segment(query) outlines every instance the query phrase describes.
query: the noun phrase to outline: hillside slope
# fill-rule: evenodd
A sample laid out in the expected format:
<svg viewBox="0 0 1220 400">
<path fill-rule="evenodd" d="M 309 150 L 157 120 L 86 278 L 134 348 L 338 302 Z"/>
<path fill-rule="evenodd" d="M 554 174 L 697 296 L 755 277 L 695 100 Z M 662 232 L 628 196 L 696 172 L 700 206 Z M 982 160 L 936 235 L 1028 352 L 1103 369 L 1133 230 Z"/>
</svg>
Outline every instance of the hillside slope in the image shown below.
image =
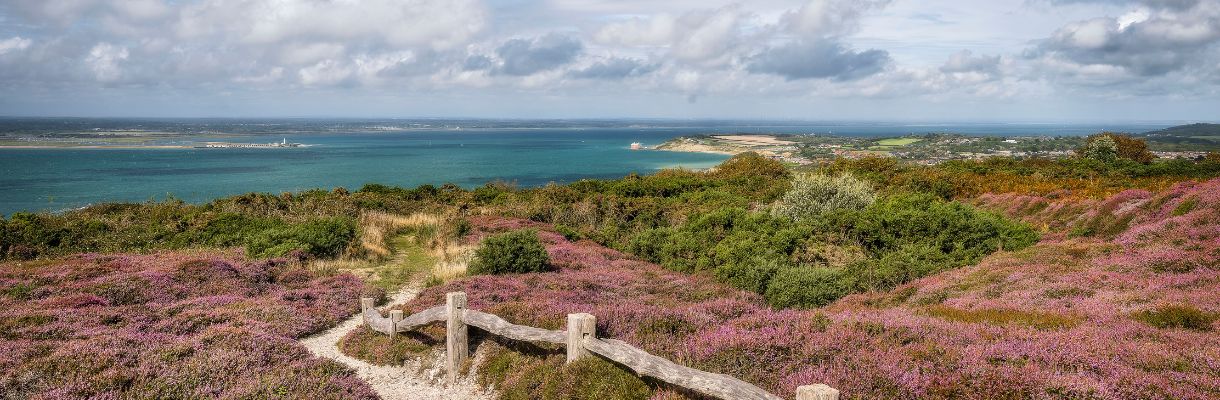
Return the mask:
<svg viewBox="0 0 1220 400">
<path fill-rule="evenodd" d="M 409 313 L 442 303 L 445 291 L 466 291 L 472 308 L 496 313 L 515 323 L 552 328 L 561 328 L 565 313 L 589 312 L 599 317 L 598 335 L 615 338 L 694 367 L 735 376 L 788 398 L 800 384 L 825 383 L 842 390 L 846 398 L 957 398 L 1210 399 L 1220 395 L 1220 342 L 1215 320 L 1220 304 L 1220 179 L 1202 183 L 1183 183 L 1163 192 L 1129 191 L 1095 203 L 1043 200 L 1045 204 L 1017 196 L 993 196 L 983 202 L 1036 223 L 1053 217 L 1085 224 L 1100 218 L 1108 233 L 1072 238 L 1058 235 L 1019 252 L 1000 252 L 975 265 L 921 279 L 890 291 L 853 295 L 821 310 L 773 310 L 756 295 L 728 288 L 704 276 L 674 273 L 587 241 L 572 242 L 551 231 L 542 235 L 559 270 L 551 273 L 473 277 L 423 291 L 419 299 L 403 307 Z M 527 397 L 550 398 L 542 389 L 570 376 L 558 355 L 498 374 L 507 393 L 525 393 Z M 519 220 L 490 218 L 476 221 L 477 234 L 527 227 L 547 229 L 545 225 Z M 364 330 L 348 338 L 353 348 L 378 339 Z M 678 398 L 677 394 L 656 387 L 654 398 Z M 401 347 L 426 347 L 430 340 Z"/>
</svg>

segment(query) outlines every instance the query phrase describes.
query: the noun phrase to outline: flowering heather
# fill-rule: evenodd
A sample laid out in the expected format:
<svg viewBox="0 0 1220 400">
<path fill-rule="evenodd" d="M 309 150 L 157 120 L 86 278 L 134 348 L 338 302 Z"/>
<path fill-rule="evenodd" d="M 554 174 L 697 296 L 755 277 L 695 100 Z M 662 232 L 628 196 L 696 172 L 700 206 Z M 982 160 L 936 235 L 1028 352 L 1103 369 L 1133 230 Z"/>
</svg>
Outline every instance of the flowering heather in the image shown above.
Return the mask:
<svg viewBox="0 0 1220 400">
<path fill-rule="evenodd" d="M 250 262 L 232 255 L 163 253 L 148 255 L 80 255 L 60 261 L 0 263 L 0 381 L 0 398 L 63 399 L 166 398 L 263 398 L 267 397 L 376 398 L 370 387 L 340 365 L 313 357 L 293 339 L 322 329 L 359 310 L 357 299 L 368 289 L 353 275 L 320 276 L 279 261 Z"/>
<path fill-rule="evenodd" d="M 588 312 L 598 317 L 598 336 L 623 340 L 650 352 L 696 368 L 734 376 L 791 399 L 797 386 L 823 382 L 841 390 L 846 398 L 964 398 L 1207 399 L 1220 397 L 1220 339 L 1215 322 L 1208 330 L 1155 327 L 1133 316 L 1169 304 L 1185 305 L 1213 314 L 1220 310 L 1220 269 L 1212 266 L 1169 270 L 1111 263 L 1122 254 L 1177 242 L 1173 235 L 1204 234 L 1201 228 L 1140 228 L 1159 223 L 1162 210 L 1177 208 L 1178 199 L 1151 207 L 1163 194 L 1150 195 L 1150 202 L 1125 211 L 1136 212 L 1130 232 L 1157 232 L 1116 245 L 1088 238 L 1045 242 L 1018 252 L 998 252 L 977 265 L 924 278 L 889 291 L 852 295 L 822 310 L 777 310 L 766 307 L 758 295 L 728 288 L 709 277 L 673 272 L 586 241 L 570 242 L 557 233 L 541 232 L 557 272 L 473 277 L 427 290 L 402 309 L 413 313 L 444 302 L 445 292 L 466 291 L 470 307 L 499 315 L 515 323 L 561 330 L 566 313 Z M 525 227 L 546 228 L 526 221 L 488 218 L 474 220 L 476 233 Z M 1173 189 L 1198 195 L 1217 186 L 1218 182 Z M 376 340 L 372 333 L 358 332 L 345 339 L 348 343 Z M 654 398 L 678 398 L 673 392 L 656 392 Z M 1123 209 L 1129 200 L 1120 200 L 1114 209 Z M 1216 209 L 1200 200 L 1199 207 Z"/>
</svg>

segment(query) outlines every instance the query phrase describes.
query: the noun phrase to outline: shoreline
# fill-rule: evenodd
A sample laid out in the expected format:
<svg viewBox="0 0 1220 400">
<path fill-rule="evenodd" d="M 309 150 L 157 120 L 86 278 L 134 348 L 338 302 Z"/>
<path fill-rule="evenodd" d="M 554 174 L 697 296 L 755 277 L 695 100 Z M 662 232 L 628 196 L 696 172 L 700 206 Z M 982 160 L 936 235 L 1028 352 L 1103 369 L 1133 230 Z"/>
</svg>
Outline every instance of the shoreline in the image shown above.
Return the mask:
<svg viewBox="0 0 1220 400">
<path fill-rule="evenodd" d="M 71 145 L 64 146 L 48 145 L 0 145 L 0 150 L 9 149 L 63 149 L 67 150 L 74 149 L 190 149 L 194 148 L 193 146 L 171 145 L 149 145 L 145 146 L 141 145 Z"/>
</svg>

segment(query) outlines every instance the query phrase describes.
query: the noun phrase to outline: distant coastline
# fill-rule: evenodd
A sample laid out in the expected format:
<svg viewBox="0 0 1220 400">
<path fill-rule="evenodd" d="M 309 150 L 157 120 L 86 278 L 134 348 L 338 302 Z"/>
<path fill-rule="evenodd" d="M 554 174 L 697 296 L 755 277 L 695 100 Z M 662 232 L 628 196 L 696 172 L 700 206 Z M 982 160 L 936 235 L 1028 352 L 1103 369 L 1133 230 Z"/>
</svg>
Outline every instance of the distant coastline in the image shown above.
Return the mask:
<svg viewBox="0 0 1220 400">
<path fill-rule="evenodd" d="M 61 150 L 80 149 L 124 149 L 128 150 L 143 149 L 191 149 L 195 146 L 177 145 L 93 145 L 75 144 L 53 145 L 6 145 L 0 144 L 0 150 L 7 149 L 57 149 Z"/>
</svg>

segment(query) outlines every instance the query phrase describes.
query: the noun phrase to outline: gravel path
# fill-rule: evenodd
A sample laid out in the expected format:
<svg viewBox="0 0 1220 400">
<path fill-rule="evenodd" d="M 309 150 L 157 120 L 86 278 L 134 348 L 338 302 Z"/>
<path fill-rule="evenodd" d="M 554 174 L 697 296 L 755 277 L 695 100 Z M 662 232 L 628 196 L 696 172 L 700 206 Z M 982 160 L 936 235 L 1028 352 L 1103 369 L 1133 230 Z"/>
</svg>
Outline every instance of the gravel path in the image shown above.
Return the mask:
<svg viewBox="0 0 1220 400">
<path fill-rule="evenodd" d="M 400 366 L 383 366 L 370 364 L 361 360 L 344 355 L 337 346 L 338 341 L 349 332 L 359 327 L 362 322 L 361 314 L 356 314 L 335 327 L 320 334 L 305 338 L 299 341 L 315 355 L 336 361 L 347 366 L 355 371 L 359 377 L 369 383 L 380 397 L 387 400 L 403 399 L 423 400 L 467 399 L 471 400 L 494 399 L 494 394 L 483 389 L 469 375 L 452 387 L 445 385 L 443 366 L 444 351 L 433 352 L 435 360 L 427 365 L 438 366 L 431 368 L 420 368 L 420 361 Z M 417 287 L 410 287 L 392 295 L 390 304 L 395 305 L 405 303 L 415 298 L 419 291 Z"/>
</svg>

